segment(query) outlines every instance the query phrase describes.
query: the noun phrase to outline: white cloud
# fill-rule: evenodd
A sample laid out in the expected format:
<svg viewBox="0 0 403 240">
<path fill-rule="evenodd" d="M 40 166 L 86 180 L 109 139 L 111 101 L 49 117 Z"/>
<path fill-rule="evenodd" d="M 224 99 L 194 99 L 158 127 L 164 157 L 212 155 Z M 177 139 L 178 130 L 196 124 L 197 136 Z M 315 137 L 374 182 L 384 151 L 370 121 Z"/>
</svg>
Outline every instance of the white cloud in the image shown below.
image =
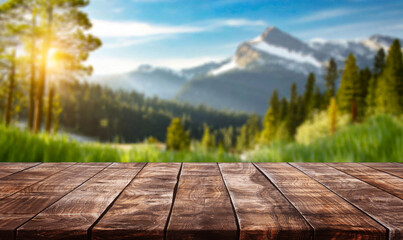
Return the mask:
<svg viewBox="0 0 403 240">
<path fill-rule="evenodd" d="M 179 58 L 173 58 L 151 59 L 140 59 L 140 60 L 124 58 L 112 57 L 91 57 L 88 63 L 94 67 L 94 75 L 104 75 L 117 74 L 122 73 L 129 72 L 135 69 L 140 65 L 150 63 L 154 66 L 166 67 L 177 70 L 197 66 L 209 62 L 215 61 L 218 62 L 227 58 L 224 56 L 200 56 L 202 57 Z"/>
<path fill-rule="evenodd" d="M 174 26 L 153 24 L 144 22 L 130 21 L 109 21 L 97 19 L 93 19 L 93 27 L 91 31 L 97 36 L 106 38 L 127 37 L 140 37 L 156 35 L 167 35 L 191 33 L 195 33 L 209 31 L 222 27 L 235 27 L 258 26 L 267 26 L 267 22 L 260 20 L 236 19 L 220 19 L 210 20 L 191 25 L 180 25 Z"/>
<path fill-rule="evenodd" d="M 203 29 L 199 27 L 175 26 L 170 26 L 154 25 L 147 23 L 143 22 L 129 21 L 109 21 L 96 19 L 92 21 L 93 23 L 93 27 L 91 32 L 97 36 L 101 37 L 135 37 L 157 35 L 170 34 L 191 33 L 203 31 Z"/>
<path fill-rule="evenodd" d="M 267 24 L 265 21 L 259 20 L 238 19 L 221 19 L 223 20 L 218 19 L 216 20 L 214 20 L 214 22 L 212 25 L 212 27 L 235 27 L 254 26 L 267 26 Z"/>
<path fill-rule="evenodd" d="M 347 9 L 333 9 L 331 10 L 325 10 L 312 13 L 306 16 L 300 17 L 302 18 L 297 19 L 297 22 L 302 23 L 312 22 L 329 19 L 340 17 L 344 16 L 349 15 L 358 11 L 359 10 Z"/>
</svg>

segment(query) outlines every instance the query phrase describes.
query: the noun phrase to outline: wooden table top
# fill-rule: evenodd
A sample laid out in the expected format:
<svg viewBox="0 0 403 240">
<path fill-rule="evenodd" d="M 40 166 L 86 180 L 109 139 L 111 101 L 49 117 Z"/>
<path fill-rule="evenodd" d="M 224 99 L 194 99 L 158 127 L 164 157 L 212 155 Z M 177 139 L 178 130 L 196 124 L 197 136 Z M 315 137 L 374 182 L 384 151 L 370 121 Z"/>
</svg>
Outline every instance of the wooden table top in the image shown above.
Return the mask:
<svg viewBox="0 0 403 240">
<path fill-rule="evenodd" d="M 320 239 L 403 239 L 403 163 L 397 163 L 191 163 L 0 163 L 0 239 L 170 239 Z"/>
</svg>

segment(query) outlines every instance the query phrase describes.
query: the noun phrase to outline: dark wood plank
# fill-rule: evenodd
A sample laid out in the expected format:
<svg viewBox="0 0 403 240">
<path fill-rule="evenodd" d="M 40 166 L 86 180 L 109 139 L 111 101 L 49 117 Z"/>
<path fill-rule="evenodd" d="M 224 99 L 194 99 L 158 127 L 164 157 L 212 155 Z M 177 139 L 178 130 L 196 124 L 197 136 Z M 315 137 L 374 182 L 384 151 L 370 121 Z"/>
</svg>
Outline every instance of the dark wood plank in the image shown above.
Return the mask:
<svg viewBox="0 0 403 240">
<path fill-rule="evenodd" d="M 326 188 L 316 181 L 287 163 L 258 163 L 257 165 L 262 171 L 278 188 L 283 194 L 297 209 L 301 213 L 314 229 L 314 239 L 386 239 L 386 229 L 356 208 L 337 195 Z"/>
<path fill-rule="evenodd" d="M 277 239 L 312 239 L 313 230 L 300 214 L 288 201 L 256 168 L 252 163 L 224 163 L 219 165 L 225 182 L 232 200 L 237 216 L 240 228 L 240 240 L 254 239 L 256 240 Z"/>
<path fill-rule="evenodd" d="M 403 178 L 403 166 L 402 164 L 394 163 L 361 163 L 365 165 L 376 169 L 393 175 L 398 177 Z"/>
<path fill-rule="evenodd" d="M 112 207 L 95 226 L 92 231 L 92 239 L 146 239 L 151 240 L 158 239 L 163 240 L 165 228 L 173 201 L 174 190 L 178 180 L 178 174 L 181 167 L 181 163 L 149 163 L 135 178 L 119 197 Z"/>
<path fill-rule="evenodd" d="M 73 165 L 75 163 L 44 163 L 37 166 L 33 167 L 21 172 L 5 177 L 0 180 L 0 199 L 7 197 L 29 186 L 45 179 L 50 176 L 59 172 Z"/>
<path fill-rule="evenodd" d="M 235 217 L 230 200 L 217 164 L 213 163 L 184 163 L 181 174 L 178 188 L 167 231 L 167 239 L 219 239 L 223 240 L 230 239 L 237 239 L 237 226 Z"/>
<path fill-rule="evenodd" d="M 352 176 L 370 184 L 379 188 L 391 194 L 403 199 L 403 179 L 375 169 L 363 165 L 358 163 L 329 163 L 329 165 Z"/>
<path fill-rule="evenodd" d="M 0 162 L 0 179 L 7 176 L 11 175 L 24 170 L 35 166 L 41 164 L 39 163 L 22 163 L 4 162 Z"/>
<path fill-rule="evenodd" d="M 7 198 L 0 200 L 0 239 L 4 240 L 9 239 L 14 239 L 15 230 L 20 226 L 32 218 L 41 211 L 58 200 L 62 197 L 109 165 L 105 163 L 100 164 L 78 163 L 44 180 L 34 184 Z"/>
<path fill-rule="evenodd" d="M 403 239 L 403 200 L 400 199 L 373 186 L 351 176 L 340 171 L 325 164 L 317 163 L 291 163 L 291 164 L 318 181 L 357 207 L 389 229 L 389 239 Z"/>
<path fill-rule="evenodd" d="M 17 239 L 87 239 L 89 229 L 104 212 L 115 199 L 137 174 L 145 164 L 143 163 L 114 163 L 92 178 L 84 184 L 77 188 L 43 211 L 34 218 L 17 230 Z"/>
</svg>

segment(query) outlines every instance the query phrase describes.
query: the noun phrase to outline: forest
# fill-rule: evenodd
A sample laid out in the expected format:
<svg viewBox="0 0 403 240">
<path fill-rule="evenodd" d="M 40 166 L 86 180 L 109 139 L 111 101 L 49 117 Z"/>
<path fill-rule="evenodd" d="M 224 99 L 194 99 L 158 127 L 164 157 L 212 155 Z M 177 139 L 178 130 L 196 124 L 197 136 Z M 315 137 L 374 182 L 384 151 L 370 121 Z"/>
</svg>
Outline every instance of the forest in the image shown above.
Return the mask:
<svg viewBox="0 0 403 240">
<path fill-rule="evenodd" d="M 233 160 L 240 154 L 258 149 L 263 152 L 271 148 L 281 149 L 285 146 L 292 146 L 296 149 L 300 149 L 297 144 L 309 145 L 319 140 L 343 135 L 347 131 L 359 131 L 360 125 L 382 124 L 380 119 L 396 124 L 397 132 L 402 130 L 403 96 L 403 61 L 401 43 L 396 39 L 388 50 L 380 49 L 375 56 L 372 68 L 359 69 L 354 54 L 349 54 L 344 66 L 338 66 L 333 59 L 329 59 L 324 76 L 316 76 L 312 73 L 307 77 L 303 94 L 299 95 L 295 82 L 290 88 L 290 97 L 279 99 L 277 92 L 268 93 L 268 110 L 263 118 L 257 115 L 216 110 L 202 105 L 197 106 L 154 98 L 148 98 L 137 92 L 118 91 L 84 81 L 92 73 L 92 67 L 85 64 L 90 54 L 102 46 L 101 40 L 87 31 L 92 27 L 90 19 L 82 9 L 90 3 L 85 0 L 10 0 L 0 5 L 0 113 L 3 136 L 8 136 L 21 144 L 33 141 L 30 145 L 18 149 L 33 149 L 36 140 L 43 150 L 48 148 L 45 143 L 53 138 L 77 150 L 81 146 L 60 138 L 56 133 L 61 129 L 66 132 L 76 133 L 91 137 L 100 142 L 117 144 L 132 143 L 161 144 L 168 150 L 179 152 L 202 150 L 225 154 L 224 160 Z M 7 144 L 0 153 L 5 158 L 10 158 L 13 146 Z M 390 139 L 392 147 L 401 140 L 401 136 L 395 135 Z M 326 89 L 319 89 L 317 82 L 323 77 Z M 59 154 L 69 151 L 67 147 L 60 147 Z M 43 154 L 39 154 L 32 160 L 42 160 Z M 15 125 L 26 125 L 17 131 Z M 3 147 L 9 141 L 3 137 Z M 106 145 L 100 148 L 108 149 L 113 147 Z M 136 159 L 141 158 L 136 151 Z"/>
</svg>

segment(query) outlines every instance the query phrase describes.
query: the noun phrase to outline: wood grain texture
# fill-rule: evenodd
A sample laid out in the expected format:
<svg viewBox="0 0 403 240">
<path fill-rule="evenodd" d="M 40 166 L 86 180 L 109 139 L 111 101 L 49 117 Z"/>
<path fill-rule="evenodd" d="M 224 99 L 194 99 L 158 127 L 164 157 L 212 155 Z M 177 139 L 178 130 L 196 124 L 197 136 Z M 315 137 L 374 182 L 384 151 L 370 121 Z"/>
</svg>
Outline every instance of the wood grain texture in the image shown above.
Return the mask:
<svg viewBox="0 0 403 240">
<path fill-rule="evenodd" d="M 42 181 L 36 183 L 7 198 L 0 200 L 0 239 L 4 240 L 9 239 L 14 239 L 15 230 L 20 226 L 29 220 L 41 211 L 50 205 L 55 202 L 81 184 L 85 181 L 92 177 L 108 165 L 106 163 L 94 165 L 92 164 L 78 163 Z"/>
<path fill-rule="evenodd" d="M 24 170 L 35 166 L 41 164 L 39 163 L 18 163 L 4 162 L 0 162 L 0 181 L 1 179 L 2 178 L 11 175 Z"/>
<path fill-rule="evenodd" d="M 358 163 L 328 163 L 328 165 L 333 167 L 350 175 L 361 180 L 379 188 L 391 194 L 403 199 L 403 179 L 375 169 L 363 165 Z"/>
<path fill-rule="evenodd" d="M 403 200 L 400 199 L 377 188 L 327 165 L 319 163 L 291 163 L 291 164 L 318 181 L 369 215 L 383 225 L 389 229 L 389 239 L 403 239 Z"/>
<path fill-rule="evenodd" d="M 178 175 L 181 167 L 181 163 L 149 163 L 136 177 L 119 197 L 112 207 L 95 226 L 92 231 L 92 239 L 112 239 L 116 240 L 125 239 L 134 239 L 163 240 L 165 228 L 173 201 L 174 190 L 178 180 Z"/>
<path fill-rule="evenodd" d="M 215 163 L 184 163 L 181 174 L 171 217 L 169 221 L 167 232 L 167 239 L 219 239 L 223 240 L 230 239 L 237 240 L 237 226 L 235 217 L 230 200 L 217 164 Z"/>
<path fill-rule="evenodd" d="M 87 182 L 68 194 L 48 208 L 43 211 L 29 222 L 25 224 L 17 230 L 17 239 L 87 239 L 89 229 L 97 220 L 121 192 L 137 174 L 145 164 L 143 163 L 114 163 L 92 178 Z"/>
<path fill-rule="evenodd" d="M 313 232 L 311 228 L 301 215 L 288 201 L 256 168 L 252 163 L 224 163 L 219 165 L 225 182 L 230 194 L 237 216 L 240 227 L 240 239 L 244 240 L 293 239 L 312 239 Z"/>
<path fill-rule="evenodd" d="M 398 163 L 361 163 L 365 165 L 376 169 L 393 175 L 398 177 L 403 178 L 403 165 Z"/>
<path fill-rule="evenodd" d="M 50 176 L 59 172 L 73 165 L 75 163 L 44 163 L 37 166 L 28 169 L 24 171 L 13 174 L 3 178 L 0 181 L 0 199 L 7 197 L 29 186 L 45 179 Z"/>
<path fill-rule="evenodd" d="M 305 218 L 314 229 L 314 239 L 386 239 L 386 229 L 356 208 L 337 195 L 326 188 L 316 181 L 287 163 L 258 163 L 257 166 L 278 188 L 283 194 L 296 208 Z"/>
</svg>

